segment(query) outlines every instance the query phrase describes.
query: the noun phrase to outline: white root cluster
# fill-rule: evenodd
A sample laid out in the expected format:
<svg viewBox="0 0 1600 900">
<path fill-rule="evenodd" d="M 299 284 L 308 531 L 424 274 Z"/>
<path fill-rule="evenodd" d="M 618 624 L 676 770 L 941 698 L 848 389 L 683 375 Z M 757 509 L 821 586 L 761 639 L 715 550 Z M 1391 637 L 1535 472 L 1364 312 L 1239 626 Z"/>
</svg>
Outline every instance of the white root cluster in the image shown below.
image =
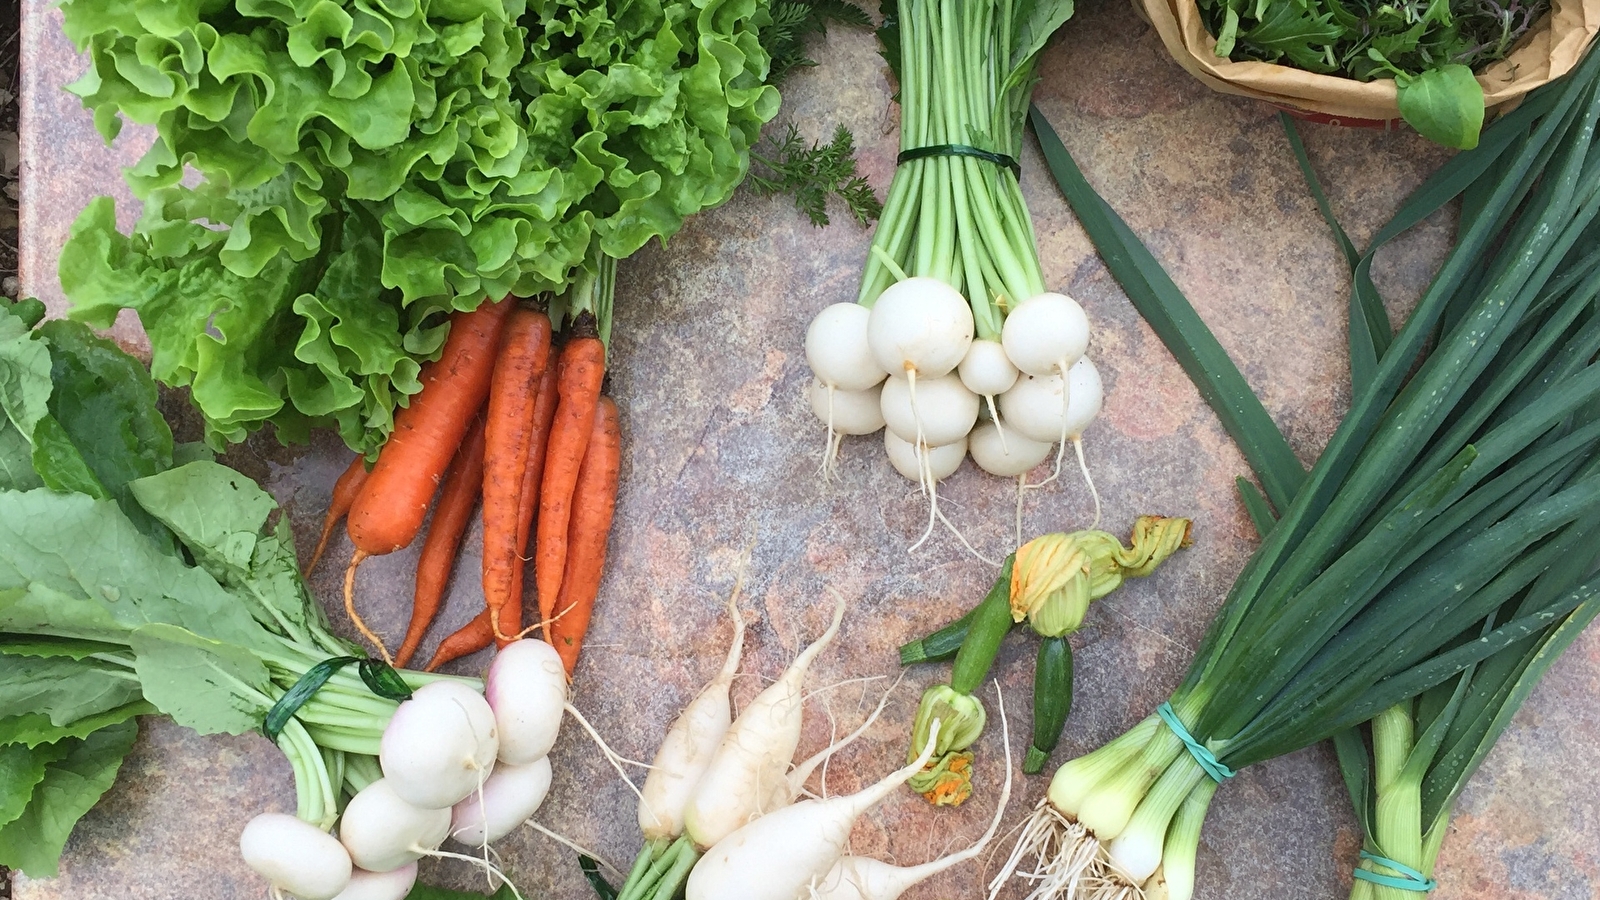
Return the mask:
<svg viewBox="0 0 1600 900">
<path fill-rule="evenodd" d="M 817 315 L 806 332 L 806 355 L 814 377 L 809 389 L 810 408 L 827 429 L 821 469 L 824 478 L 832 477 L 844 436 L 870 434 L 885 428 L 885 452 L 896 471 L 916 482 L 929 499 L 928 527 L 917 545 L 928 539 L 937 521 L 950 525 L 938 508 L 937 483 L 953 473 L 968 454 L 979 468 L 999 477 L 1024 479 L 1056 449 L 1054 472 L 1031 488 L 1057 480 L 1070 443 L 1092 495 L 1097 523 L 1101 506 L 1084 458 L 1081 435 L 1100 413 L 1104 390 L 1098 371 L 1086 355 L 1090 324 L 1080 304 L 1064 294 L 1048 292 L 1031 297 L 1008 311 L 998 340 L 975 338 L 973 312 L 960 292 L 936 278 L 910 277 L 891 285 L 869 308 L 853 303 L 832 304 Z"/>
<path fill-rule="evenodd" d="M 514 641 L 496 655 L 482 694 L 458 681 L 430 681 L 396 709 L 383 735 L 373 778 L 351 796 L 331 834 L 291 816 L 269 813 L 256 817 L 241 834 L 241 852 L 246 862 L 271 883 L 275 896 L 311 900 L 404 900 L 415 883 L 418 860 L 425 857 L 462 859 L 485 871 L 492 886 L 505 877 L 489 859 L 489 846 L 531 818 L 548 794 L 553 774 L 547 754 L 554 743 L 567 707 L 565 670 L 556 650 L 540 640 Z M 439 849 L 448 838 L 482 852 L 477 857 Z"/>
</svg>

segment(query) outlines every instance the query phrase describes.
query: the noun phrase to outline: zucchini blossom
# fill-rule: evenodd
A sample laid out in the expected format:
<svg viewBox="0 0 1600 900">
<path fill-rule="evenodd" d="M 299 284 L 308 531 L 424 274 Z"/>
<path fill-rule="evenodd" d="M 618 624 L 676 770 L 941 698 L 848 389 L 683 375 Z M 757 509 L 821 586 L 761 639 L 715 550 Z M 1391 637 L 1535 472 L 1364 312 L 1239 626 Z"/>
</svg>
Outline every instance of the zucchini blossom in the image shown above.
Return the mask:
<svg viewBox="0 0 1600 900">
<path fill-rule="evenodd" d="M 1142 515 L 1134 525 L 1128 548 L 1108 532 L 1096 530 L 1046 534 L 1028 542 L 1016 551 L 1009 601 L 1015 623 L 1027 619 L 1034 631 L 1045 637 L 1059 637 L 1079 630 L 1090 603 L 1114 591 L 1128 577 L 1145 577 L 1170 555 L 1189 544 L 1190 519 Z"/>
</svg>

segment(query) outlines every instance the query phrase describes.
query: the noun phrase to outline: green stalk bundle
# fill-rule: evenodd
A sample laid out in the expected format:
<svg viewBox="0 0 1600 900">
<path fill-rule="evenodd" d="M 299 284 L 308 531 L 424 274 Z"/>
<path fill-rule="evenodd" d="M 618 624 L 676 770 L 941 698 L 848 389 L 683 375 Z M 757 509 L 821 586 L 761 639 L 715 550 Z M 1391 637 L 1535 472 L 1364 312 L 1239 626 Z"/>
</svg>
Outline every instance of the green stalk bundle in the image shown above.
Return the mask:
<svg viewBox="0 0 1600 900">
<path fill-rule="evenodd" d="M 961 146 L 1015 161 L 1020 151 L 1038 56 L 1049 36 L 1072 14 L 1072 2 L 1007 0 L 901 0 L 878 33 L 900 89 L 902 153 Z M 1015 172 L 1002 160 L 943 152 L 905 160 L 896 171 L 862 278 L 859 301 L 869 307 L 889 285 L 906 276 L 930 276 L 962 289 L 973 308 L 977 337 L 997 341 L 1006 310 L 1045 289 L 1031 223 Z"/>
<path fill-rule="evenodd" d="M 1487 131 L 1479 151 L 1457 157 L 1416 193 L 1375 245 L 1465 193 L 1458 243 L 1403 327 L 1391 337 L 1368 277 L 1371 253 L 1357 260 L 1352 309 L 1353 406 L 1310 473 L 1283 472 L 1282 437 L 1254 404 L 1238 403 L 1226 417 L 1282 518 L 1252 488 L 1245 496 L 1265 540 L 1235 583 L 1169 706 L 1103 747 L 1062 767 L 995 886 L 1013 875 L 1035 882 L 1033 897 L 1121 895 L 1162 881 L 1170 898 L 1191 897 L 1200 827 L 1212 794 L 1231 771 L 1299 749 L 1376 718 L 1378 819 L 1389 822 L 1396 846 L 1383 848 L 1426 864 L 1435 835 L 1419 828 L 1437 817 L 1499 730 L 1503 703 L 1469 696 L 1477 674 L 1502 667 L 1503 697 L 1525 689 L 1532 647 L 1551 649 L 1600 609 L 1600 578 L 1586 575 L 1600 510 L 1600 239 L 1599 55 L 1591 55 L 1569 79 L 1542 92 Z M 1197 382 L 1217 366 L 1191 308 L 1132 233 L 1088 186 L 1047 124 L 1034 118 L 1050 168 L 1114 273 Z M 1449 751 L 1444 766 L 1415 761 L 1441 747 Z M 1417 782 L 1412 767 L 1437 776 Z M 1171 723 L 1193 737 L 1191 750 Z M 1399 800 L 1413 782 L 1415 801 Z"/>
</svg>

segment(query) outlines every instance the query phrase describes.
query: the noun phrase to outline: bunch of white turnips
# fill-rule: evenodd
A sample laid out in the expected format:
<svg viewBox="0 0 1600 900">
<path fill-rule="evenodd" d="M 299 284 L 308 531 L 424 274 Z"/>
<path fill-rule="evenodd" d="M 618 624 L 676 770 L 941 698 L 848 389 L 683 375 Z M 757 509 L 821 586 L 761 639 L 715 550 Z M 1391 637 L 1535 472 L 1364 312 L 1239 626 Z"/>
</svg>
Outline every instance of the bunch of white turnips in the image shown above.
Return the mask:
<svg viewBox="0 0 1600 900">
<path fill-rule="evenodd" d="M 239 841 L 245 862 L 270 882 L 276 895 L 306 900 L 401 900 L 413 889 L 418 860 L 425 856 L 462 858 L 487 867 L 483 860 L 438 850 L 447 838 L 478 849 L 511 833 L 535 813 L 549 792 L 553 772 L 547 755 L 558 735 L 567 701 L 566 671 L 555 649 L 541 640 L 514 641 L 495 655 L 481 693 L 460 681 L 434 681 L 420 688 L 397 708 L 383 735 L 378 759 L 383 775 L 353 795 L 338 821 L 336 836 L 293 816 L 273 813 L 259 815 L 246 826 Z"/>
<path fill-rule="evenodd" d="M 999 340 L 975 339 L 974 316 L 966 298 L 952 286 L 932 277 L 908 277 L 887 288 L 870 308 L 856 303 L 838 303 L 823 309 L 812 322 L 806 336 L 806 357 L 814 375 L 810 391 L 811 408 L 831 432 L 824 467 L 831 467 L 843 435 L 867 435 L 885 427 L 885 448 L 890 461 L 899 473 L 927 487 L 953 473 L 968 454 L 982 470 L 1001 477 L 1020 477 L 1048 458 L 1058 443 L 1057 470 L 1067 441 L 1076 444 L 1081 459 L 1081 435 L 1102 409 L 1103 389 L 1098 371 L 1086 355 L 1090 332 L 1088 319 L 1080 304 L 1062 293 L 1046 292 L 1030 297 L 1007 312 Z"/>
</svg>

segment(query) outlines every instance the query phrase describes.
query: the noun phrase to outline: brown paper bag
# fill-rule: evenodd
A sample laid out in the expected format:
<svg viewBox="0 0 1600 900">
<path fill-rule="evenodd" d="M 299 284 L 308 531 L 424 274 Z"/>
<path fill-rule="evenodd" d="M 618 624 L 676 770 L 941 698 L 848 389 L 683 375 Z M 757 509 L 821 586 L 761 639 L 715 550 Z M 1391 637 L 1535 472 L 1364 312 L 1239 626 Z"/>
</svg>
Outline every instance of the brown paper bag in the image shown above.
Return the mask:
<svg viewBox="0 0 1600 900">
<path fill-rule="evenodd" d="M 1232 61 L 1214 54 L 1215 39 L 1206 31 L 1195 0 L 1132 0 L 1135 7 L 1156 29 L 1169 52 L 1181 66 L 1214 90 L 1263 100 L 1307 118 L 1337 124 L 1375 126 L 1397 125 L 1400 121 L 1394 82 L 1386 78 L 1364 83 L 1344 77 L 1313 73 L 1272 63 Z M 1553 0 L 1551 13 L 1522 37 L 1507 58 L 1494 63 L 1477 77 L 1484 89 L 1487 108 L 1492 110 L 1571 70 L 1600 29 L 1600 0 Z"/>
</svg>

